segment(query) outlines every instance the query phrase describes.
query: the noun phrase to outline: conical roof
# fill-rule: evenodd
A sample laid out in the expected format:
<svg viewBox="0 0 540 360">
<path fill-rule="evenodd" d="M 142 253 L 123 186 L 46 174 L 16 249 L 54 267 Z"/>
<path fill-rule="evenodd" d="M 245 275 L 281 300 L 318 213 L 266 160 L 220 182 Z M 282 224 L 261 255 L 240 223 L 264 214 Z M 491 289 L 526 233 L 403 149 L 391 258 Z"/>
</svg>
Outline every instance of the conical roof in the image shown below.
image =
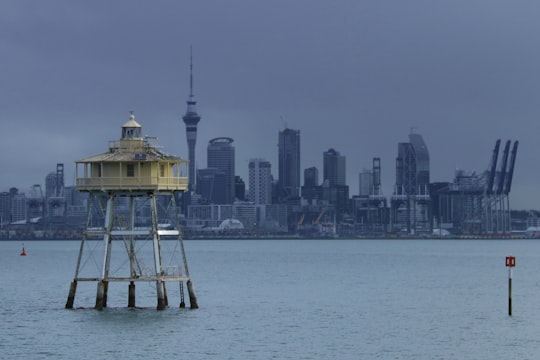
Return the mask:
<svg viewBox="0 0 540 360">
<path fill-rule="evenodd" d="M 143 127 L 135 120 L 135 118 L 134 114 L 131 114 L 129 120 L 121 127 L 124 128 L 139 128 Z"/>
</svg>

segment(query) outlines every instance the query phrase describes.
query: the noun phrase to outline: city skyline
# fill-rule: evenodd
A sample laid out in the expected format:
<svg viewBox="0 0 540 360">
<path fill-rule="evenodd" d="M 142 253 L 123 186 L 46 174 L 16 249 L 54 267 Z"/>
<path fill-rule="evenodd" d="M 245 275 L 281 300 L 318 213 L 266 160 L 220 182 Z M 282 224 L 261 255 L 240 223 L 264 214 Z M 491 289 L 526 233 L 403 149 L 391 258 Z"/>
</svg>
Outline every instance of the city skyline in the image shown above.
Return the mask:
<svg viewBox="0 0 540 360">
<path fill-rule="evenodd" d="M 249 199 L 252 203 L 238 202 L 233 204 L 235 187 L 240 181 L 234 170 L 235 156 L 232 138 L 215 138 L 209 142 L 207 151 L 208 169 L 199 169 L 197 201 L 188 207 L 186 227 L 200 230 L 201 226 L 212 231 L 218 223 L 233 217 L 249 232 L 255 228 L 266 231 L 283 231 L 286 222 L 289 232 L 294 231 L 305 235 L 310 233 L 350 235 L 357 233 L 430 234 L 438 225 L 462 235 L 488 233 L 505 234 L 513 228 L 508 196 L 511 186 L 518 145 L 515 141 L 510 155 L 511 141 L 507 139 L 500 162 L 498 158 L 501 141 L 496 141 L 489 174 L 460 172 L 451 183 L 429 183 L 429 151 L 421 135 L 411 133 L 409 137 L 410 143 L 398 143 L 395 190 L 390 199 L 391 207 L 385 207 L 388 202 L 378 191 L 380 168 L 379 158 L 374 158 L 370 176 L 373 186 L 366 196 L 349 196 L 349 187 L 345 182 L 345 157 L 332 148 L 325 152 L 322 186 L 318 184 L 318 170 L 314 167 L 303 170 L 306 178 L 301 193 L 302 201 L 290 191 L 282 191 L 290 183 L 289 188 L 294 190 L 296 181 L 285 181 L 273 189 L 270 163 L 261 159 L 250 160 Z M 30 226 L 65 226 L 67 220 L 73 224 L 79 216 L 84 203 L 67 201 L 75 199 L 75 190 L 86 191 L 91 188 L 102 194 L 104 184 L 139 187 L 142 180 L 153 179 L 168 182 L 166 166 L 160 165 L 158 177 L 142 175 L 153 172 L 146 164 L 147 156 L 163 155 L 175 161 L 175 176 L 184 179 L 181 191 L 188 191 L 187 173 L 181 171 L 181 163 L 187 165 L 187 160 L 164 154 L 153 137 L 148 140 L 142 137 L 142 127 L 131 113 L 130 120 L 122 126 L 122 139 L 110 142 L 108 152 L 77 161 L 77 165 L 84 165 L 83 175 L 77 170 L 77 187 L 64 188 L 64 164 L 57 164 L 56 173 L 49 173 L 46 178 L 45 198 L 41 189 L 27 200 L 25 194 L 14 189 L 1 193 L 1 217 L 16 225 L 29 222 Z M 279 133 L 279 154 L 285 160 L 280 165 L 290 173 L 299 171 L 299 131 L 287 129 Z M 516 219 L 516 224 L 521 232 L 525 223 L 521 212 L 520 219 Z M 529 227 L 535 219 L 533 215 L 525 220 Z M 323 224 L 319 222 L 326 212 L 326 217 Z M 328 221 L 334 215 L 334 224 Z M 527 236 L 533 233 L 527 228 Z"/>
<path fill-rule="evenodd" d="M 203 196 L 203 198 L 211 203 L 223 204 L 232 203 L 233 199 L 231 195 L 234 191 L 235 184 L 234 179 L 240 172 L 236 171 L 234 163 L 236 158 L 233 143 L 234 139 L 227 137 L 218 137 L 209 141 L 207 147 L 207 168 L 196 169 L 197 174 L 196 179 L 202 174 L 201 183 L 205 188 L 202 192 L 196 191 L 201 195 L 206 194 L 208 185 L 205 178 L 211 177 L 210 182 L 213 184 L 217 175 L 221 174 L 225 183 L 221 184 L 227 189 L 222 189 L 213 185 L 211 187 L 215 189 L 221 189 L 222 193 L 216 199 L 214 196 L 207 198 Z M 428 186 L 430 182 L 430 174 L 429 152 L 421 134 L 414 133 L 412 128 L 409 134 L 409 142 L 401 142 L 397 144 L 398 150 L 396 156 L 396 162 L 402 161 L 405 165 L 409 146 L 416 149 L 415 153 L 419 156 L 415 162 L 414 172 L 418 171 L 417 175 L 420 182 L 418 190 L 422 195 L 428 195 Z M 348 183 L 349 176 L 346 175 L 346 156 L 337 151 L 333 147 L 328 150 L 322 152 L 322 173 L 329 171 L 333 173 L 337 171 L 341 174 L 336 177 L 340 179 L 338 185 L 345 185 L 353 190 L 349 193 L 349 197 L 360 195 L 360 176 L 366 171 L 366 167 L 356 173 L 357 177 L 356 190 L 354 190 L 353 184 Z M 296 157 L 300 155 L 298 149 L 300 145 L 300 130 L 286 128 L 278 132 L 278 164 L 279 158 L 283 157 L 280 143 L 287 143 L 290 152 Z M 394 169 L 395 180 L 392 184 L 393 189 L 386 193 L 380 194 L 378 190 L 376 195 L 381 195 L 389 199 L 396 195 L 402 195 L 410 190 L 406 191 L 402 189 L 402 182 L 406 177 L 397 174 L 401 171 L 397 165 Z M 64 172 L 64 163 L 56 163 L 57 171 L 52 171 L 47 174 L 45 178 L 45 186 L 46 192 L 50 192 L 47 186 L 49 177 L 57 177 L 58 167 L 62 167 L 62 176 Z M 12 188 L 17 188 L 18 192 L 23 195 L 28 192 L 31 198 L 34 186 L 43 185 L 38 183 L 33 183 L 32 187 L 26 189 L 13 186 L 0 191 L 6 192 Z M 305 172 L 314 169 L 318 171 L 318 167 L 314 166 L 309 167 L 305 167 L 300 163 L 298 170 L 304 174 L 299 184 L 299 188 L 303 186 L 305 182 Z M 481 175 L 485 170 L 472 170 L 456 169 L 455 175 L 464 171 L 473 174 Z M 251 167 L 253 158 L 248 165 L 248 174 L 245 178 L 240 176 L 241 179 L 249 183 L 251 178 Z M 271 162 L 263 160 L 269 164 L 268 174 L 279 184 L 279 177 L 275 177 L 271 170 Z M 377 176 L 380 176 L 381 167 L 379 158 L 374 157 L 372 161 L 377 161 L 378 170 L 379 172 Z M 336 175 L 329 175 L 328 181 L 330 186 L 335 181 Z M 440 181 L 450 183 L 456 180 L 454 177 Z M 338 167 L 333 163 L 337 160 L 328 161 L 331 158 L 339 159 L 339 165 Z M 326 182 L 324 174 L 318 185 L 322 185 Z M 512 208 L 515 210 L 537 210 L 534 208 L 526 209 L 516 208 Z M 134 117 L 133 111 L 131 111 L 130 119 Z M 74 186 L 74 184 L 66 184 L 65 186 Z M 289 164 L 293 169 L 296 165 Z M 286 197 L 280 200 L 286 202 Z M 186 133 L 190 132 L 186 127 Z M 331 162 L 333 165 L 327 168 Z M 372 169 L 368 172 L 372 175 Z M 245 189 L 251 191 L 251 188 Z M 188 106 L 190 102 L 188 99 Z M 500 139 L 496 141 L 499 143 Z"/>
<path fill-rule="evenodd" d="M 430 182 L 430 173 L 429 152 L 421 134 L 409 133 L 409 142 L 401 142 L 397 144 L 396 162 L 393 175 L 395 180 L 392 184 L 393 190 L 386 194 L 380 194 L 379 189 L 373 190 L 375 195 L 381 195 L 389 198 L 393 195 L 413 194 L 428 195 L 428 189 Z M 227 137 L 219 137 L 209 140 L 206 151 L 207 168 L 199 168 L 195 171 L 214 177 L 216 172 L 221 173 L 226 181 L 228 191 L 224 191 L 224 195 L 228 200 L 220 203 L 231 203 L 232 198 L 229 194 L 234 192 L 234 178 L 239 176 L 235 166 L 236 158 L 235 154 L 234 139 Z M 349 187 L 353 185 L 347 182 L 350 177 L 346 175 L 346 156 L 333 148 L 322 152 L 322 174 L 329 172 L 319 180 L 319 168 L 315 166 L 305 167 L 301 164 L 298 168 L 303 175 L 299 187 L 309 183 L 309 186 L 322 186 L 328 181 L 327 185 L 345 185 Z M 56 171 L 52 170 L 45 175 L 43 184 L 36 180 L 30 188 L 24 188 L 14 185 L 0 191 L 6 192 L 15 187 L 19 193 L 29 193 L 31 198 L 35 186 L 42 186 L 48 199 L 50 192 L 59 191 L 49 187 L 52 183 L 49 179 L 58 178 L 60 170 L 62 182 L 61 188 L 66 187 L 74 187 L 76 184 L 64 184 L 64 163 L 56 163 Z M 271 171 L 272 163 L 266 159 L 252 158 L 247 166 L 249 176 L 239 178 L 249 184 L 252 176 L 251 171 L 254 161 L 266 163 L 268 175 L 279 185 L 278 177 Z M 361 191 L 361 177 L 366 175 L 373 176 L 373 168 L 364 168 L 354 174 L 357 176 L 356 190 L 351 191 L 351 196 L 368 194 Z M 481 178 L 486 175 L 483 170 L 472 170 L 456 169 L 454 177 L 441 181 L 451 183 L 464 173 L 475 174 Z M 283 139 L 283 134 L 292 134 L 295 142 L 299 142 L 301 131 L 287 128 L 279 132 L 279 137 Z M 377 178 L 380 182 L 381 165 L 379 158 L 373 157 L 373 166 L 377 165 Z M 493 159 L 490 159 L 490 167 L 494 166 L 496 170 L 500 171 L 501 163 L 492 163 Z M 498 153 L 501 140 L 499 138 L 493 151 Z M 151 140 L 160 146 L 157 137 L 150 136 Z M 414 177 L 415 181 L 408 180 L 410 176 Z M 130 121 L 134 118 L 134 114 L 130 114 Z M 507 140 L 508 148 L 512 140 Z M 412 171 L 416 175 L 406 175 Z M 517 148 L 516 141 L 514 145 L 514 152 Z M 412 191 L 411 185 L 418 188 Z M 414 167 L 409 167 L 412 160 Z M 314 178 L 318 183 L 312 184 Z M 415 160 L 407 159 L 412 156 Z M 250 190 L 249 186 L 246 190 Z"/>
<path fill-rule="evenodd" d="M 24 191 L 40 180 L 58 163 L 65 163 L 66 185 L 74 184 L 74 161 L 88 154 L 98 153 L 131 109 L 145 126 L 145 134 L 156 136 L 170 153 L 189 158 L 182 121 L 189 82 L 189 49 L 192 44 L 196 55 L 198 111 L 204 119 L 197 131 L 196 168 L 203 168 L 204 144 L 216 137 L 235 138 L 238 174 L 247 180 L 249 158 L 267 158 L 277 170 L 276 135 L 283 127 L 298 129 L 302 132 L 301 170 L 314 166 L 322 170 L 322 152 L 334 146 L 347 158 L 347 183 L 355 195 L 360 170 L 371 167 L 373 157 L 381 158 L 383 195 L 390 196 L 394 185 L 395 144 L 406 140 L 411 127 L 423 136 L 430 151 L 431 182 L 450 181 L 456 168 L 480 172 L 487 169 L 495 141 L 500 138 L 521 141 L 511 197 L 512 209 L 538 208 L 540 171 L 536 164 L 537 144 L 535 132 L 540 114 L 540 73 L 536 65 L 540 60 L 534 37 L 540 27 L 534 15 L 540 10 L 540 3 L 514 5 L 499 1 L 427 3 L 416 0 L 396 4 L 342 1 L 338 5 L 316 0 L 303 5 L 281 2 L 257 5 L 246 1 L 190 3 L 165 2 L 160 5 L 119 1 L 106 6 L 99 3 L 65 3 L 57 1 L 35 4 L 9 0 L 2 3 L 0 45 L 5 56 L 0 95 L 0 115 L 5 128 L 0 162 L 9 170 L 0 181 L 1 191 L 14 186 Z"/>
</svg>

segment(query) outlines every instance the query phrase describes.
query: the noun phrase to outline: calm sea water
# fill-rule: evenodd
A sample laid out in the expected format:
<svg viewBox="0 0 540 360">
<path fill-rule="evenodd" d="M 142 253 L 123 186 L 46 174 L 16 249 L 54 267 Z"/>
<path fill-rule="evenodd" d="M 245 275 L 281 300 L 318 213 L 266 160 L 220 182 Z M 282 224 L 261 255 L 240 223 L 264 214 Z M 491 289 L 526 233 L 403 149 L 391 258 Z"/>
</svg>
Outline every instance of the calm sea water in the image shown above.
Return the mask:
<svg viewBox="0 0 540 360">
<path fill-rule="evenodd" d="M 527 240 L 241 240 L 185 241 L 189 266 L 200 308 L 196 310 L 178 309 L 178 290 L 168 287 L 170 308 L 164 311 L 155 311 L 155 289 L 151 284 L 137 283 L 137 305 L 144 308 L 127 310 L 127 284 L 110 284 L 108 309 L 100 312 L 93 309 L 95 298 L 95 283 L 80 284 L 77 293 L 74 310 L 64 310 L 69 284 L 74 274 L 79 242 L 55 241 L 26 241 L 27 257 L 19 256 L 21 242 L 0 242 L 0 358 L 13 359 L 272 359 L 538 359 L 540 355 L 540 242 Z M 517 256 L 517 266 L 513 273 L 513 316 L 508 316 L 508 272 L 504 262 L 507 255 Z"/>
</svg>

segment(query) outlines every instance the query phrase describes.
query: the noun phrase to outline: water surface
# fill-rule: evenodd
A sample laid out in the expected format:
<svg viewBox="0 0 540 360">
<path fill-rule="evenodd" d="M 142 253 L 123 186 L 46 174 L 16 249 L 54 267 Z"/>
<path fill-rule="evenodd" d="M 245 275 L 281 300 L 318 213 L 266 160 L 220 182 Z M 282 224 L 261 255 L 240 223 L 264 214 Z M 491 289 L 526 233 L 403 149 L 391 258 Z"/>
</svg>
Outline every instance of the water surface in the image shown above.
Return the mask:
<svg viewBox="0 0 540 360">
<path fill-rule="evenodd" d="M 209 241 L 185 241 L 186 252 L 199 305 L 199 310 L 178 309 L 179 291 L 168 282 L 169 309 L 156 312 L 155 286 L 145 283 L 137 283 L 137 309 L 127 309 L 127 283 L 111 284 L 107 310 L 94 311 L 95 283 L 80 283 L 74 306 L 84 309 L 65 310 L 64 305 L 75 268 L 79 246 L 78 241 L 26 241 L 27 257 L 19 256 L 21 242 L 0 241 L 0 272 L 2 279 L 0 318 L 0 354 L 7 359 L 96 359 L 108 357 L 132 359 L 166 358 L 217 359 L 488 359 L 500 358 L 533 359 L 540 355 L 540 242 L 529 240 L 215 240 Z M 507 255 L 516 255 L 517 265 L 513 273 L 513 316 L 508 316 L 508 272 L 504 262 Z"/>
</svg>

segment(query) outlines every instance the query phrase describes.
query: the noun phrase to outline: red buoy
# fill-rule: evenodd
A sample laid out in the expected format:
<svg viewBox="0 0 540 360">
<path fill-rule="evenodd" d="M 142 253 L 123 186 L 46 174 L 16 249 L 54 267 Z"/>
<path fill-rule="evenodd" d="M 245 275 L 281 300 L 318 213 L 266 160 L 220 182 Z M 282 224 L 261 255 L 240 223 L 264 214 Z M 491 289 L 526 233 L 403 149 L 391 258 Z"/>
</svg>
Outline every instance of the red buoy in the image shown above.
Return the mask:
<svg viewBox="0 0 540 360">
<path fill-rule="evenodd" d="M 24 243 L 22 246 L 22 250 L 20 254 L 20 256 L 25 256 L 27 255 L 24 247 Z"/>
</svg>

